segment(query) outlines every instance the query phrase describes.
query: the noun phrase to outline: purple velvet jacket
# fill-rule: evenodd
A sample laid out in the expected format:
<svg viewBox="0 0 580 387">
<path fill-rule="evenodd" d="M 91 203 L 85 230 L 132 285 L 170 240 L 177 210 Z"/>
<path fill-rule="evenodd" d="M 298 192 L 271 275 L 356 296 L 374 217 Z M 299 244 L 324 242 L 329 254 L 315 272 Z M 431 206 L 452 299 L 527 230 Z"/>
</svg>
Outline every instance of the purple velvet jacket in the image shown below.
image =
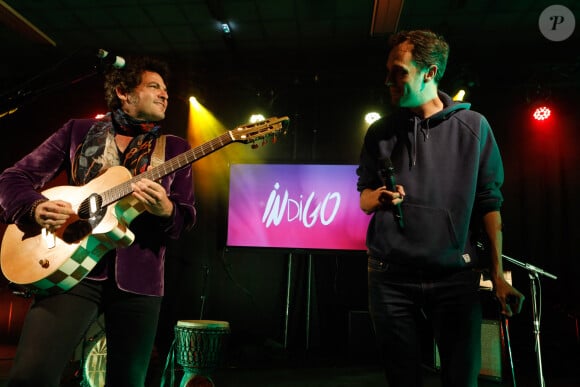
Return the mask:
<svg viewBox="0 0 580 387">
<path fill-rule="evenodd" d="M 164 262 L 167 243 L 169 239 L 177 239 L 182 233 L 193 226 L 196 216 L 194 200 L 192 168 L 185 167 L 162 178 L 162 184 L 174 204 L 174 214 L 166 220 L 145 212 L 136 217 L 131 223 L 129 228 L 135 235 L 135 240 L 129 247 L 116 249 L 116 255 L 110 251 L 89 274 L 87 278 L 105 280 L 114 267 L 116 280 L 119 288 L 130 292 L 147 295 L 162 296 L 164 292 Z M 0 221 L 21 226 L 31 223 L 30 210 L 33 202 L 44 197 L 39 191 L 63 171 L 71 182 L 71 167 L 75 152 L 78 146 L 84 139 L 94 120 L 90 119 L 72 119 L 28 155 L 0 174 Z M 188 142 L 178 136 L 166 135 L 165 157 L 166 161 L 190 149 Z"/>
</svg>

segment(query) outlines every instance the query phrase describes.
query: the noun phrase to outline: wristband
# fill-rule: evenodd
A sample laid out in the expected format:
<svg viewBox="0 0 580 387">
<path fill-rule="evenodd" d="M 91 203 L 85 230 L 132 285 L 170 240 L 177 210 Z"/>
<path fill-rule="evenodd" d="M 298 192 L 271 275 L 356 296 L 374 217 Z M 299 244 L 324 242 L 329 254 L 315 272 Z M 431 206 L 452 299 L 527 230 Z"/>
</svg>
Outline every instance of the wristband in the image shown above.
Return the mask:
<svg viewBox="0 0 580 387">
<path fill-rule="evenodd" d="M 35 211 L 39 204 L 40 204 L 49 200 L 45 198 L 35 200 L 31 206 L 29 214 L 30 219 L 32 219 L 33 221 L 37 221 L 35 219 Z"/>
</svg>

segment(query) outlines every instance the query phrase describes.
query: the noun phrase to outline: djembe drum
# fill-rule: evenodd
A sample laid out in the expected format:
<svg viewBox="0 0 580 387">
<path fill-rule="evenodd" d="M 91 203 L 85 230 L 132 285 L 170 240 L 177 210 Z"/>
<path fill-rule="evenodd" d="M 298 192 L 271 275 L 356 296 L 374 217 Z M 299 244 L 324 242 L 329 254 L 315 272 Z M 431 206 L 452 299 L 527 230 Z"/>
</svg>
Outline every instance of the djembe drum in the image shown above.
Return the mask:
<svg viewBox="0 0 580 387">
<path fill-rule="evenodd" d="M 224 321 L 204 320 L 179 320 L 175 326 L 176 352 L 176 357 L 177 363 L 183 367 L 184 373 L 181 382 L 180 387 L 187 387 L 197 385 L 207 385 L 214 386 L 211 375 L 222 363 L 230 331 L 229 323 Z"/>
<path fill-rule="evenodd" d="M 103 335 L 94 342 L 84 361 L 83 370 L 83 381 L 80 386 L 87 387 L 105 387 L 106 366 L 107 352 L 106 337 Z"/>
</svg>

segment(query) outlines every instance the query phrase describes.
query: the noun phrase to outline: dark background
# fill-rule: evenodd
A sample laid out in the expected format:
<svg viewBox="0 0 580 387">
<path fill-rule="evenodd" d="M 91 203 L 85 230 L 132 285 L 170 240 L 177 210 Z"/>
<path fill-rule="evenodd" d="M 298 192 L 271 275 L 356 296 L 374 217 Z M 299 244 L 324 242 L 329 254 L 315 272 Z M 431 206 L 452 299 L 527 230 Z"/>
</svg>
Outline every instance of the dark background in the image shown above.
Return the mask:
<svg viewBox="0 0 580 387">
<path fill-rule="evenodd" d="M 250 0 L 138 2 L 134 1 L 60 1 L 9 2 L 18 12 L 56 41 L 56 47 L 29 36 L 26 27 L 1 13 L 0 36 L 5 46 L 0 72 L 1 112 L 19 109 L 0 118 L 0 130 L 3 134 L 0 169 L 10 166 L 70 118 L 89 116 L 105 110 L 102 94 L 102 76 L 93 73 L 96 48 L 106 48 L 118 55 L 145 53 L 164 56 L 173 67 L 166 131 L 187 137 L 188 96 L 194 94 L 229 129 L 245 122 L 250 110 L 258 106 L 270 116 L 290 116 L 290 129 L 277 143 L 255 149 L 236 143 L 195 163 L 198 221 L 193 230 L 170 247 L 167 259 L 166 297 L 158 341 L 161 352 L 169 345 L 175 321 L 200 318 L 230 321 L 232 329 L 232 360 L 266 363 L 289 352 L 317 351 L 328 356 L 372 361 L 373 349 L 366 313 L 366 260 L 363 252 L 230 249 L 225 245 L 228 163 L 250 161 L 290 163 L 356 164 L 364 132 L 360 117 L 371 107 L 387 113 L 389 109 L 383 84 L 387 33 L 372 31 L 373 1 L 269 1 Z M 557 275 L 557 280 L 541 277 L 540 297 L 543 356 L 552 373 L 571 368 L 578 351 L 579 285 L 580 265 L 577 245 L 579 234 L 578 110 L 579 32 L 558 43 L 544 38 L 538 30 L 538 17 L 551 1 L 485 1 L 455 0 L 436 2 L 407 0 L 401 10 L 397 29 L 430 28 L 445 35 L 451 44 L 449 66 L 440 88 L 451 93 L 461 84 L 469 85 L 467 100 L 492 123 L 505 165 L 504 254 Z M 529 272 L 505 262 L 513 273 L 514 283 L 528 298 L 521 314 L 509 320 L 516 359 L 534 358 L 534 347 Z M 6 287 L 2 296 L 15 314 L 3 313 L 3 341 L 16 341 L 22 312 Z M 529 118 L 536 100 L 552 104 L 554 118 L 540 127 Z M 233 37 L 224 37 L 215 28 L 216 20 L 233 20 Z M 577 1 L 558 1 L 579 18 Z M 494 307 L 486 302 L 486 318 L 497 318 Z M 288 306 L 288 327 L 284 326 Z"/>
</svg>

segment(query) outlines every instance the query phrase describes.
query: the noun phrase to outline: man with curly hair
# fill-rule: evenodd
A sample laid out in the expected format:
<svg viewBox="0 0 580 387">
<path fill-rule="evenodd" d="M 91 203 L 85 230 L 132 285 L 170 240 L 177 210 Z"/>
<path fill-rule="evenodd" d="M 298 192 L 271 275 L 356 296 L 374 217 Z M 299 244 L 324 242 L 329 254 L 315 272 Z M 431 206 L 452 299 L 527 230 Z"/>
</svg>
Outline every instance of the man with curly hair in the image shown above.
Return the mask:
<svg viewBox="0 0 580 387">
<path fill-rule="evenodd" d="M 164 260 L 168 241 L 179 237 L 195 223 L 195 215 L 192 168 L 182 168 L 158 180 L 144 178 L 131 181 L 129 195 L 113 205 L 118 216 L 131 226 L 123 238 L 135 238 L 128 245 L 115 245 L 98 259 L 96 265 L 75 286 L 62 292 L 52 291 L 37 294 L 25 319 L 13 366 L 10 372 L 8 386 L 59 386 L 65 368 L 89 326 L 102 314 L 104 318 L 107 350 L 106 383 L 107 387 L 144 387 L 154 343 L 164 288 Z M 94 178 L 104 179 L 118 177 L 106 173 L 112 167 L 122 166 L 129 177 L 120 177 L 123 181 L 149 170 L 161 135 L 159 121 L 164 120 L 168 102 L 167 80 L 168 68 L 164 62 L 148 57 L 129 58 L 124 68 L 110 68 L 105 74 L 105 93 L 110 112 L 101 119 L 72 119 L 35 149 L 0 175 L 0 216 L 2 221 L 36 233 L 59 234 L 61 230 L 71 228 L 70 220 L 77 216 L 80 208 L 72 208 L 70 195 L 47 197 L 40 190 L 64 170 L 72 187 L 90 185 Z M 186 152 L 190 147 L 186 140 L 173 135 L 165 135 L 161 153 L 168 159 Z M 102 213 L 98 209 L 89 211 L 89 223 L 100 217 Z M 75 236 L 63 232 L 65 243 L 77 243 Z M 91 206 L 100 204 L 98 200 L 88 200 Z M 92 226 L 99 229 L 97 220 Z"/>
</svg>

